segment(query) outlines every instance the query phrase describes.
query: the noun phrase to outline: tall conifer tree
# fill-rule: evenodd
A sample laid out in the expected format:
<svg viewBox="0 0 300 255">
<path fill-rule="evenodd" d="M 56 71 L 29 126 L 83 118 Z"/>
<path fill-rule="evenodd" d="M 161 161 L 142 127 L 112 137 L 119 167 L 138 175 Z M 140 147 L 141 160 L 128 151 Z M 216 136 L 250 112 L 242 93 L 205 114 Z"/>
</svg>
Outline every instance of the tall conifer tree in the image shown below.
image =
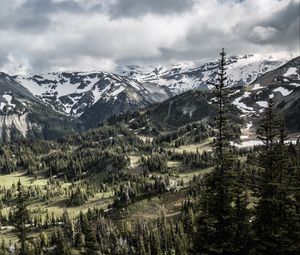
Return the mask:
<svg viewBox="0 0 300 255">
<path fill-rule="evenodd" d="M 200 216 L 197 222 L 197 230 L 195 236 L 193 249 L 195 253 L 206 254 L 232 254 L 234 250 L 233 237 L 233 212 L 232 205 L 233 201 L 232 190 L 233 166 L 234 160 L 229 149 L 229 138 L 230 138 L 227 114 L 228 110 L 227 103 L 228 92 L 227 89 L 228 87 L 226 73 L 226 52 L 222 49 L 218 72 L 216 73 L 217 77 L 216 81 L 213 85 L 216 99 L 216 105 L 218 113 L 216 120 L 217 135 L 216 136 L 215 145 L 216 165 L 212 172 L 207 176 L 205 193 L 202 200 Z"/>
<path fill-rule="evenodd" d="M 265 115 L 257 132 L 258 138 L 264 142 L 265 146 L 261 155 L 262 169 L 258 191 L 258 203 L 256 207 L 256 212 L 255 216 L 254 227 L 256 234 L 256 241 L 255 250 L 256 254 L 299 254 L 299 245 L 297 249 L 296 243 L 299 242 L 294 234 L 297 221 L 296 207 L 292 197 L 292 193 L 288 183 L 290 179 L 288 169 L 286 147 L 284 143 L 285 137 L 283 125 L 283 121 L 279 119 L 274 109 L 275 104 L 271 98 L 265 111 Z"/>
<path fill-rule="evenodd" d="M 17 184 L 17 193 L 18 191 L 17 199 L 17 203 L 16 210 L 14 216 L 14 226 L 16 230 L 20 245 L 20 254 L 24 255 L 25 254 L 27 253 L 26 250 L 27 230 L 26 224 L 28 221 L 29 215 L 26 204 L 26 195 L 24 191 L 24 189 L 20 181 L 20 179 Z"/>
</svg>

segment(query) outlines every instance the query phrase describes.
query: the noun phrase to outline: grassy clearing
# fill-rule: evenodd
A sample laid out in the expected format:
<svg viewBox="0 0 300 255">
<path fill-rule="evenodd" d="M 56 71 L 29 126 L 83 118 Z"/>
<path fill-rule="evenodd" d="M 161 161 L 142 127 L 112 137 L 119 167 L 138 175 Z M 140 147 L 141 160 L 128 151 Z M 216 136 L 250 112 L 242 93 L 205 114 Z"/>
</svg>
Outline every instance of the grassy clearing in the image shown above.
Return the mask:
<svg viewBox="0 0 300 255">
<path fill-rule="evenodd" d="M 84 205 L 75 207 L 69 207 L 65 204 L 67 202 L 65 198 L 59 198 L 52 202 L 36 201 L 29 203 L 27 208 L 31 211 L 32 214 L 37 214 L 41 213 L 42 218 L 43 220 L 46 214 L 47 209 L 50 216 L 53 212 L 55 217 L 62 217 L 64 210 L 67 210 L 71 219 L 75 218 L 79 215 L 80 211 L 86 212 L 89 208 L 93 209 L 94 208 L 100 208 L 107 209 L 108 205 L 113 202 L 113 194 L 112 190 L 104 193 L 97 193 L 94 197 L 89 199 Z M 1 209 L 2 215 L 7 215 L 11 209 L 11 207 L 6 207 Z"/>
<path fill-rule="evenodd" d="M 180 161 L 167 161 L 167 167 L 170 168 L 176 168 L 182 166 L 182 162 Z"/>
<path fill-rule="evenodd" d="M 180 213 L 181 207 L 181 203 L 186 197 L 186 190 L 182 189 L 177 192 L 173 193 L 165 193 L 161 195 L 156 196 L 152 198 L 147 198 L 130 205 L 121 213 L 121 217 L 135 222 L 137 218 L 140 217 L 144 219 L 155 219 L 158 217 L 162 210 L 165 210 L 167 216 L 171 217 Z"/>
<path fill-rule="evenodd" d="M 56 217 L 60 217 L 66 209 L 71 219 L 74 219 L 79 216 L 80 212 L 81 211 L 85 213 L 87 212 L 89 208 L 93 209 L 94 208 L 98 208 L 107 209 L 108 205 L 112 203 L 114 199 L 110 196 L 109 198 L 109 194 L 104 194 L 104 198 L 102 194 L 98 194 L 93 198 L 92 198 L 82 206 L 72 207 L 61 206 L 60 203 L 56 203 L 56 205 L 50 206 L 47 207 L 48 211 L 51 216 L 52 211 Z"/>
<path fill-rule="evenodd" d="M 201 175 L 202 175 L 202 176 L 210 172 L 213 168 L 212 167 L 208 167 L 210 168 L 195 170 L 190 172 L 184 173 L 180 173 L 177 175 L 179 179 L 183 179 L 184 184 L 186 184 L 194 177 L 192 176 L 198 175 L 196 176 Z"/>
<path fill-rule="evenodd" d="M 18 184 L 16 183 L 20 180 L 22 184 L 22 185 L 26 186 L 33 185 L 38 185 L 42 186 L 47 185 L 47 180 L 49 180 L 45 178 L 41 175 L 39 175 L 37 180 L 34 180 L 34 177 L 26 175 L 26 172 L 16 172 L 11 174 L 5 175 L 0 175 L 0 186 L 4 186 L 7 188 L 11 187 L 12 184 Z"/>
<path fill-rule="evenodd" d="M 203 151 L 207 151 L 211 150 L 211 144 L 213 140 L 213 138 L 209 137 L 211 138 L 206 139 L 204 142 L 195 144 L 184 145 L 174 149 L 175 151 L 179 153 L 183 153 L 184 151 L 189 152 L 196 152 L 198 149 L 199 153 L 202 153 Z"/>
<path fill-rule="evenodd" d="M 133 155 L 129 155 L 130 161 L 130 168 L 134 168 L 138 166 L 140 162 L 141 156 L 137 154 L 131 154 Z"/>
<path fill-rule="evenodd" d="M 28 208 L 32 213 L 37 212 L 41 212 L 43 218 L 45 215 L 47 209 L 51 216 L 52 211 L 56 217 L 61 217 L 63 213 L 66 208 L 69 213 L 71 218 L 75 218 L 79 215 L 80 211 L 86 212 L 90 208 L 94 208 L 94 207 L 106 209 L 109 204 L 113 202 L 113 195 L 112 190 L 104 193 L 96 193 L 95 197 L 91 198 L 84 205 L 76 207 L 66 207 L 66 198 L 57 198 L 51 202 L 51 200 L 47 202 L 34 200 L 35 201 L 29 201 Z M 38 180 L 34 180 L 34 178 L 26 175 L 26 172 L 17 172 L 7 175 L 0 175 L 0 185 L 9 188 L 14 184 L 16 185 L 19 180 L 21 181 L 22 185 L 27 186 L 34 185 L 38 185 L 44 187 L 46 186 L 49 179 L 41 177 L 44 175 L 38 176 Z M 90 178 L 90 180 L 99 183 L 107 176 L 107 172 L 103 171 L 103 172 L 97 174 Z M 11 209 L 11 207 L 6 207 L 1 209 L 2 215 L 7 215 Z M 64 183 L 62 187 L 71 185 L 71 183 Z"/>
</svg>

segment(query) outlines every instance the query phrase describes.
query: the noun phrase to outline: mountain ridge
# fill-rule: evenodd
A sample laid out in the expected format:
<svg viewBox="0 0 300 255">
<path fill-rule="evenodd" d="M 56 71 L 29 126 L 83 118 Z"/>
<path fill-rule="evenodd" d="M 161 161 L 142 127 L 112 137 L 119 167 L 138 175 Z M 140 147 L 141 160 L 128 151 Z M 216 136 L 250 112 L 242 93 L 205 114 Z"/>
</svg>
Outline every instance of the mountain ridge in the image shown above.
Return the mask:
<svg viewBox="0 0 300 255">
<path fill-rule="evenodd" d="M 156 84 L 146 79 L 136 79 L 131 75 L 127 76 L 104 72 L 57 72 L 44 75 L 22 76 L 11 76 L 0 72 L 0 117 L 1 135 L 4 130 L 15 129 L 21 132 L 21 136 L 25 137 L 29 133 L 34 136 L 43 137 L 46 131 L 46 137 L 52 137 L 51 130 L 58 136 L 69 132 L 74 132 L 96 127 L 101 123 L 114 116 L 138 109 L 142 109 L 153 104 L 163 102 L 174 95 L 178 95 L 191 89 L 181 91 L 182 85 L 176 93 L 168 84 Z M 271 62 L 267 60 L 261 60 L 259 65 L 255 64 L 248 75 L 244 70 L 249 64 L 249 56 L 245 56 L 240 59 L 236 57 L 229 58 L 228 71 L 233 90 L 230 100 L 248 120 L 248 125 L 256 120 L 267 103 L 267 97 L 273 93 L 281 107 L 288 98 L 291 102 L 285 105 L 296 104 L 298 95 L 299 74 L 299 57 L 277 67 L 282 62 Z M 186 81 L 185 75 L 189 74 L 195 78 L 204 69 L 212 75 L 217 65 L 211 62 L 203 66 L 186 70 L 181 68 L 176 70 L 175 77 L 173 68 L 168 74 L 172 73 L 172 79 L 178 77 L 177 83 Z M 210 90 L 209 86 L 204 87 L 201 85 L 212 80 L 213 76 L 205 75 L 208 80 L 198 81 L 204 77 L 200 75 L 198 80 L 192 80 L 189 86 L 194 90 Z M 243 80 L 238 79 L 233 82 L 231 74 L 237 73 L 237 69 L 232 71 L 232 65 L 238 65 L 239 61 L 241 76 Z M 193 115 L 194 108 L 190 105 L 179 111 L 181 115 Z M 272 90 L 267 90 L 264 81 L 271 82 Z M 290 107 L 284 106 L 283 110 L 288 116 Z M 300 128 L 292 121 L 291 126 L 295 127 L 296 132 Z M 51 119 L 51 126 L 49 130 L 47 118 Z M 246 83 L 248 76 L 250 83 Z M 259 72 L 265 72 L 261 76 Z M 247 61 L 246 67 L 243 62 Z M 291 95 L 286 94 L 289 90 Z M 254 69 L 259 66 L 259 70 Z"/>
</svg>

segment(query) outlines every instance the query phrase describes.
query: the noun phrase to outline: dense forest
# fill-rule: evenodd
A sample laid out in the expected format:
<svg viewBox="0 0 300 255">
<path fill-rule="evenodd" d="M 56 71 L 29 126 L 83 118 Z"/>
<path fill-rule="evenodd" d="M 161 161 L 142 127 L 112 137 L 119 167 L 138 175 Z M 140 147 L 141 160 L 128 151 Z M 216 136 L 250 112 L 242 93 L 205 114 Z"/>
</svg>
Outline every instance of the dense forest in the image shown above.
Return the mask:
<svg viewBox="0 0 300 255">
<path fill-rule="evenodd" d="M 2 177 L 16 175 L 16 183 L 0 184 L 0 242 L 0 254 L 35 254 L 104 254 L 123 255 L 128 254 L 147 255 L 228 254 L 300 254 L 300 141 L 288 142 L 284 119 L 275 109 L 274 100 L 270 98 L 255 134 L 263 144 L 248 148 L 232 146 L 232 141 L 239 141 L 243 122 L 237 118 L 228 102 L 230 90 L 226 74 L 226 54 L 222 49 L 216 83 L 212 84 L 214 93 L 214 121 L 183 123 L 179 128 L 163 129 L 150 125 L 144 111 L 125 114 L 121 117 L 115 117 L 94 129 L 55 140 L 21 140 L 0 144 L 0 170 Z M 196 144 L 196 148 L 187 150 L 191 146 Z"/>
</svg>

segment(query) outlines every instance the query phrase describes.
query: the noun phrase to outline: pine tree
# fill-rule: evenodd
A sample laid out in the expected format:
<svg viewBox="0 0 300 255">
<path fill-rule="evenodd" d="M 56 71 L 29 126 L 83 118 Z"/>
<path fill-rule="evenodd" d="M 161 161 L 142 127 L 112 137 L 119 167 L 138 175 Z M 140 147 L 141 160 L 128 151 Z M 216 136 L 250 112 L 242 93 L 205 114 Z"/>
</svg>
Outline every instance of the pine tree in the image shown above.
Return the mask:
<svg viewBox="0 0 300 255">
<path fill-rule="evenodd" d="M 69 217 L 67 210 L 66 209 L 63 213 L 63 230 L 66 240 L 71 244 L 69 245 L 73 245 L 73 241 L 74 235 L 73 225 Z"/>
<path fill-rule="evenodd" d="M 84 244 L 84 253 L 82 254 L 97 255 L 98 253 L 98 245 L 95 233 L 91 226 L 89 221 L 87 219 L 86 215 L 84 215 L 81 211 L 80 216 L 80 225 L 82 233 L 84 236 L 85 241 Z"/>
<path fill-rule="evenodd" d="M 230 137 L 228 120 L 227 115 L 228 114 L 227 99 L 228 94 L 227 87 L 228 87 L 226 73 L 226 52 L 222 49 L 219 67 L 217 74 L 217 83 L 213 84 L 216 99 L 216 103 L 218 114 L 216 120 L 216 127 L 218 131 L 216 137 L 215 145 L 216 165 L 212 172 L 206 178 L 205 192 L 201 200 L 201 210 L 200 215 L 197 221 L 197 230 L 195 234 L 193 250 L 197 254 L 232 254 L 235 249 L 233 233 L 233 213 L 232 202 L 233 204 L 232 187 L 233 168 L 234 160 L 229 149 L 229 141 Z"/>
<path fill-rule="evenodd" d="M 67 242 L 65 238 L 64 234 L 60 228 L 57 233 L 57 240 L 56 249 L 55 247 L 56 254 L 65 255 L 69 255 L 71 254 L 71 250 L 70 247 Z"/>
<path fill-rule="evenodd" d="M 138 239 L 138 248 L 137 246 L 138 255 L 144 255 L 148 254 L 146 252 L 144 241 L 144 239 L 142 235 L 140 235 Z"/>
<path fill-rule="evenodd" d="M 8 250 L 4 240 L 3 238 L 1 243 L 0 250 L 0 255 L 8 255 Z"/>
<path fill-rule="evenodd" d="M 17 204 L 14 216 L 14 226 L 16 230 L 17 236 L 19 238 L 20 248 L 20 254 L 26 254 L 26 250 L 27 230 L 26 223 L 28 222 L 29 214 L 27 209 L 26 200 L 27 199 L 25 194 L 24 189 L 20 181 L 20 179 L 17 184 L 17 190 L 18 194 L 16 204 L 17 202 Z"/>
<path fill-rule="evenodd" d="M 271 98 L 265 111 L 265 115 L 257 132 L 259 137 L 265 144 L 261 157 L 262 166 L 262 170 L 258 192 L 258 203 L 256 207 L 256 212 L 254 224 L 254 228 L 256 233 L 256 241 L 255 250 L 256 254 L 300 254 L 295 245 L 300 240 L 294 240 L 294 227 L 297 219 L 296 208 L 292 198 L 292 193 L 289 186 L 289 177 L 287 161 L 286 147 L 284 143 L 285 136 L 283 128 L 283 123 L 278 117 L 274 109 L 274 103 Z"/>
<path fill-rule="evenodd" d="M 251 217 L 249 209 L 247 208 L 249 203 L 249 196 L 248 191 L 246 187 L 246 178 L 245 173 L 242 172 L 241 166 L 240 162 L 237 162 L 234 189 L 234 193 L 233 197 L 235 205 L 233 209 L 234 223 L 234 229 L 233 227 L 234 235 L 234 254 L 248 254 L 250 250 L 251 246 L 252 230 L 251 232 L 250 217 Z"/>
</svg>

